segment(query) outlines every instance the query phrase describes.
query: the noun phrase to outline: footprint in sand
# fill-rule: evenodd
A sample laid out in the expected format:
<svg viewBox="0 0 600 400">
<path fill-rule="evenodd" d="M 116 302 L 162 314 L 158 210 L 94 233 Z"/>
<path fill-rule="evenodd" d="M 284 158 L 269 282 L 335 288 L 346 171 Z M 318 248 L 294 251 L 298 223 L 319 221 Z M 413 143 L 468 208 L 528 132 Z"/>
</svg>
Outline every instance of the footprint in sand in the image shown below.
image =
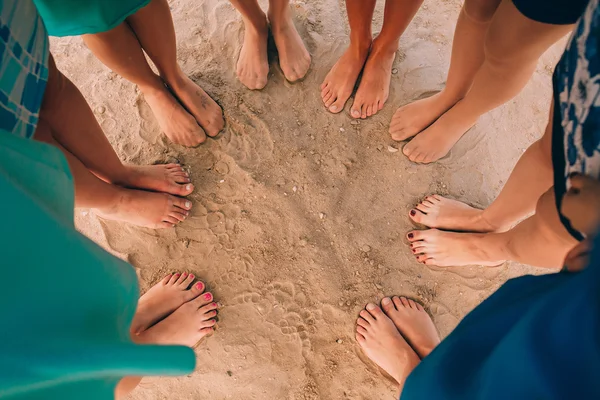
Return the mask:
<svg viewBox="0 0 600 400">
<path fill-rule="evenodd" d="M 144 140 L 151 144 L 157 144 L 162 132 L 160 127 L 154 116 L 154 115 L 150 107 L 146 102 L 141 94 L 136 99 L 136 105 L 140 121 L 139 124 L 139 136 Z"/>
<path fill-rule="evenodd" d="M 232 157 L 241 168 L 246 169 L 251 169 L 259 165 L 262 161 L 267 160 L 272 156 L 273 150 L 273 142 L 269 131 L 265 123 L 256 114 L 249 110 L 245 104 L 241 104 L 238 109 L 233 109 L 230 114 L 225 116 L 228 122 L 228 128 L 225 132 L 221 141 L 224 151 Z"/>
</svg>

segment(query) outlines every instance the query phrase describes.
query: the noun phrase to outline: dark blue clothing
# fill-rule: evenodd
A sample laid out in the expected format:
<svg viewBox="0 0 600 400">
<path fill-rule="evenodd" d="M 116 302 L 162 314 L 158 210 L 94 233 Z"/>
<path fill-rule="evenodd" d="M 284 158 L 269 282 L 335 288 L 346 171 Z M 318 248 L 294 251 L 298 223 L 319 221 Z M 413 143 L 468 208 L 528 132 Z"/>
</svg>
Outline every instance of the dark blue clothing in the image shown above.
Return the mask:
<svg viewBox="0 0 600 400">
<path fill-rule="evenodd" d="M 554 108 L 552 131 L 552 154 L 554 173 L 554 185 L 556 204 L 561 220 L 566 228 L 576 239 L 581 240 L 584 236 L 572 227 L 567 218 L 560 213 L 562 200 L 570 185 L 569 176 L 574 173 L 584 175 L 600 180 L 600 56 L 599 52 L 600 36 L 600 10 L 597 0 L 591 0 L 585 12 L 579 21 L 555 70 L 553 78 Z"/>
</svg>

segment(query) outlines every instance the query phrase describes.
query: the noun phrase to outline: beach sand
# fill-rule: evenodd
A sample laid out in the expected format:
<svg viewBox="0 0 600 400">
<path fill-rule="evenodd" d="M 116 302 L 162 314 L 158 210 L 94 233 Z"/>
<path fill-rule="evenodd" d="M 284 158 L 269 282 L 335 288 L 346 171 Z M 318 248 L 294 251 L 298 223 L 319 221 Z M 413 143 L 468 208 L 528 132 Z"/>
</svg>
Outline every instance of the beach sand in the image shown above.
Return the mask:
<svg viewBox="0 0 600 400">
<path fill-rule="evenodd" d="M 481 118 L 452 151 L 449 156 L 429 166 L 411 164 L 388 136 L 388 123 L 397 107 L 442 89 L 448 67 L 454 27 L 461 4 L 459 0 L 426 1 L 402 39 L 394 65 L 390 98 L 381 113 L 356 123 L 346 112 L 333 116 L 322 107 L 319 84 L 348 44 L 348 29 L 343 0 L 293 1 L 296 23 L 314 59 L 305 81 L 294 84 L 286 82 L 273 54 L 268 86 L 262 91 L 249 91 L 235 79 L 235 67 L 243 33 L 242 19 L 226 0 L 175 0 L 170 2 L 178 39 L 178 57 L 183 69 L 223 106 L 228 126 L 220 137 L 192 150 L 168 143 L 136 87 L 102 65 L 77 38 L 52 39 L 52 49 L 59 67 L 80 88 L 119 156 L 128 163 L 145 164 L 179 160 L 190 171 L 195 187 L 191 217 L 175 229 L 155 231 L 99 219 L 89 210 L 76 209 L 77 228 L 110 251 L 130 261 L 138 270 L 143 291 L 172 271 L 190 271 L 204 281 L 222 304 L 217 332 L 197 345 L 198 370 L 186 378 L 146 378 L 130 399 L 304 399 L 394 399 L 394 384 L 362 354 L 354 339 L 355 321 L 361 307 L 386 295 L 405 295 L 419 300 L 426 306 L 443 336 L 449 334 L 461 318 L 511 277 L 546 271 L 512 263 L 496 267 L 435 268 L 417 264 L 407 246 L 406 232 L 414 227 L 406 215 L 412 206 L 425 196 L 436 192 L 483 208 L 495 198 L 522 152 L 542 134 L 548 115 L 553 67 L 564 47 L 564 39 L 543 56 L 531 81 L 517 98 Z M 374 32 L 381 28 L 383 4 L 380 0 L 374 19 Z"/>
</svg>

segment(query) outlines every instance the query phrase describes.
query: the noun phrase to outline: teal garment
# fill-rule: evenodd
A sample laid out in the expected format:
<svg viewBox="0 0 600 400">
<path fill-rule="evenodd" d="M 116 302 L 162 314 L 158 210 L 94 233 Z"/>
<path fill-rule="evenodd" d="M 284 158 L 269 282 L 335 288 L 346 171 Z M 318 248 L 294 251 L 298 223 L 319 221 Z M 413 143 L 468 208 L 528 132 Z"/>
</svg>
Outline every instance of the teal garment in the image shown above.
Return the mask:
<svg viewBox="0 0 600 400">
<path fill-rule="evenodd" d="M 151 0 L 34 0 L 50 36 L 72 36 L 105 32 L 110 30 L 122 23 L 125 19 L 150 3 Z"/>
<path fill-rule="evenodd" d="M 60 151 L 53 147 L 0 131 L 0 202 L 3 212 L 0 234 L 2 261 L 2 286 L 0 290 L 0 312 L 3 322 L 0 331 L 0 399 L 26 399 L 97 400 L 114 398 L 114 387 L 123 376 L 182 375 L 192 372 L 196 363 L 193 349 L 181 346 L 136 345 L 130 341 L 129 329 L 139 296 L 136 274 L 131 266 L 111 255 L 76 231 L 73 224 L 74 195 L 73 182 L 66 160 Z"/>
</svg>

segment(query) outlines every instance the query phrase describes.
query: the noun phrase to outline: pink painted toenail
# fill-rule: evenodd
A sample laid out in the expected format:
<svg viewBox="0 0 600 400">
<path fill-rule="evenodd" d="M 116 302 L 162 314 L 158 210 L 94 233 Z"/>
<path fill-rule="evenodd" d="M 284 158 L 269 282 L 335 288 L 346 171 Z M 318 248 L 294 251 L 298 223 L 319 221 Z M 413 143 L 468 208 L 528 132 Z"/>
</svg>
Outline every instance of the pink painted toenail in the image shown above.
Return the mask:
<svg viewBox="0 0 600 400">
<path fill-rule="evenodd" d="M 188 278 L 189 277 L 190 278 L 194 278 L 194 275 L 193 274 L 189 274 Z"/>
<path fill-rule="evenodd" d="M 217 307 L 217 304 L 215 303 L 210 304 L 214 307 Z"/>
<path fill-rule="evenodd" d="M 203 283 L 202 282 L 198 282 L 196 285 L 196 288 L 200 290 L 204 287 Z"/>
<path fill-rule="evenodd" d="M 210 293 L 208 293 L 204 295 L 204 298 L 207 300 L 211 300 L 212 298 L 212 294 Z"/>
</svg>

